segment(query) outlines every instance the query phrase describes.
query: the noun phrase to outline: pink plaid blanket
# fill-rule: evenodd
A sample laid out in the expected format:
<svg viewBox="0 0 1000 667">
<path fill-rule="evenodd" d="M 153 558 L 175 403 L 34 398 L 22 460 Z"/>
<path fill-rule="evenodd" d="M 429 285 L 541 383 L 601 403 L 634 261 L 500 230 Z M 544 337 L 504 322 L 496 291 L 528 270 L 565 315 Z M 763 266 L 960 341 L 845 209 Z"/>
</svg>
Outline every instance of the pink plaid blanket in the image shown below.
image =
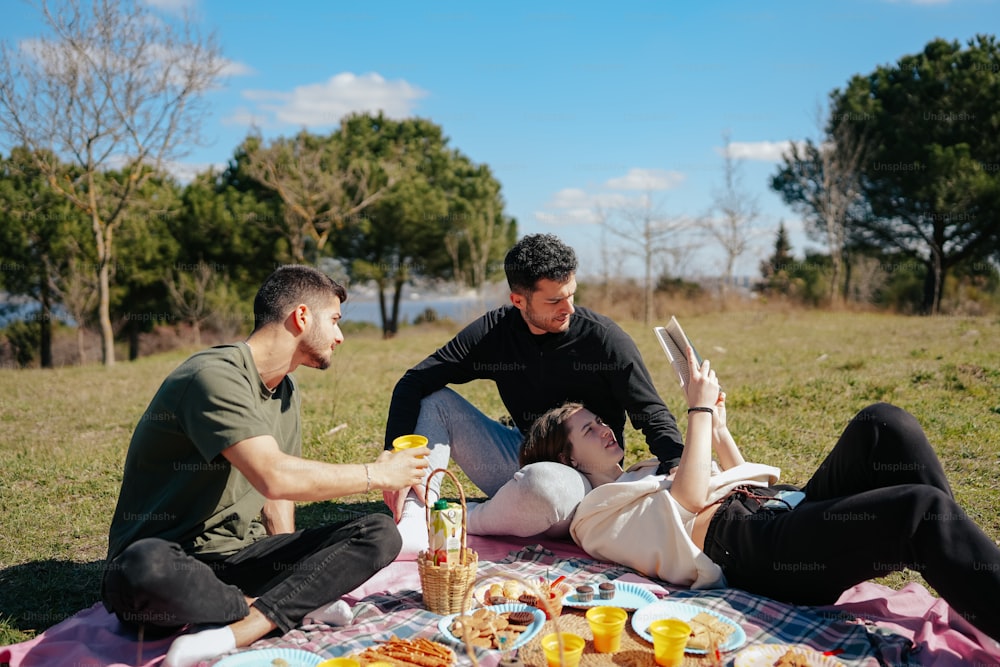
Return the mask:
<svg viewBox="0 0 1000 667">
<path fill-rule="evenodd" d="M 846 649 L 838 658 L 847 665 L 937 666 L 1000 665 L 1000 644 L 983 635 L 920 585 L 910 584 L 898 591 L 868 582 L 845 592 L 836 605 L 824 608 L 793 607 L 731 589 L 690 592 L 647 579 L 618 566 L 593 561 L 571 543 L 544 541 L 527 548 L 506 540 L 470 537 L 470 546 L 480 554 L 480 577 L 512 570 L 525 575 L 544 573 L 622 578 L 649 587 L 653 592 L 695 602 L 740 620 L 751 642 L 802 642 L 823 650 L 835 646 Z M 300 647 L 333 657 L 392 635 L 434 637 L 436 616 L 421 608 L 419 578 L 414 562 L 396 561 L 345 598 L 355 609 L 355 619 L 349 626 L 333 627 L 316 622 L 276 638 L 263 639 L 248 650 L 274 646 Z M 99 603 L 48 629 L 30 641 L 0 648 L 0 667 L 153 667 L 161 663 L 172 638 L 139 644 Z M 493 656 L 484 655 L 481 664 L 489 665 Z"/>
</svg>

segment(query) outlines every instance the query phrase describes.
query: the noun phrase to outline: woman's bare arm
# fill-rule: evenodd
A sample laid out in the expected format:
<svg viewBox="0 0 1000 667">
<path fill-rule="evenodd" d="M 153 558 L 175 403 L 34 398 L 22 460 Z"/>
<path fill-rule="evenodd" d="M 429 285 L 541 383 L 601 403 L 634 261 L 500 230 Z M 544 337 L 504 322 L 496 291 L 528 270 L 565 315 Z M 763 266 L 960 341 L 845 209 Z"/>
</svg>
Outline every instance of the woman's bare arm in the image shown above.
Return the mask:
<svg viewBox="0 0 1000 667">
<path fill-rule="evenodd" d="M 741 464 L 745 461 L 735 441 L 728 428 L 725 402 L 726 394 L 720 391 L 715 407 L 716 412 L 713 421 L 713 445 L 718 458 L 720 467 L 725 470 Z"/>
<path fill-rule="evenodd" d="M 684 450 L 670 492 L 673 497 L 688 511 L 696 513 L 703 509 L 707 501 L 709 481 L 712 465 L 713 425 L 716 413 L 715 406 L 720 390 L 716 375 L 707 359 L 700 366 L 689 346 L 687 353 L 691 376 L 685 388 L 689 408 L 710 408 L 712 411 L 692 411 L 688 413 L 688 422 Z"/>
</svg>

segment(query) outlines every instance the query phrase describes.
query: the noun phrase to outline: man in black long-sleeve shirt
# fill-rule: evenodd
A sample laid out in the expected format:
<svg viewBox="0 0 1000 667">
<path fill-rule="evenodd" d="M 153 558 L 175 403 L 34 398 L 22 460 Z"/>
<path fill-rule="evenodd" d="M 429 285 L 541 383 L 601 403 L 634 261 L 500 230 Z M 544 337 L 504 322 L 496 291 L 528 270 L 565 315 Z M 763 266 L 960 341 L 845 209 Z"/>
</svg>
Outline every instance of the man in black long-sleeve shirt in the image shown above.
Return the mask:
<svg viewBox="0 0 1000 667">
<path fill-rule="evenodd" d="M 526 236 L 508 252 L 504 263 L 511 294 L 511 304 L 485 313 L 437 351 L 406 372 L 394 389 L 386 426 L 385 445 L 388 450 L 396 437 L 414 432 L 427 436 L 432 450 L 430 468 L 446 467 L 450 456 L 484 493 L 493 496 L 517 471 L 522 435 L 538 415 L 567 401 L 581 402 L 611 425 L 619 442 L 623 444 L 626 414 L 635 428 L 643 432 L 650 451 L 668 467 L 677 463 L 684 445 L 675 419 L 660 398 L 633 340 L 610 319 L 573 304 L 577 263 L 574 251 L 551 234 Z M 510 427 L 487 417 L 446 386 L 479 379 L 493 380 L 516 427 Z M 405 514 L 423 517 L 423 487 L 413 487 Z M 404 514 L 404 495 L 400 492 L 385 492 L 385 500 L 399 523 Z"/>
</svg>

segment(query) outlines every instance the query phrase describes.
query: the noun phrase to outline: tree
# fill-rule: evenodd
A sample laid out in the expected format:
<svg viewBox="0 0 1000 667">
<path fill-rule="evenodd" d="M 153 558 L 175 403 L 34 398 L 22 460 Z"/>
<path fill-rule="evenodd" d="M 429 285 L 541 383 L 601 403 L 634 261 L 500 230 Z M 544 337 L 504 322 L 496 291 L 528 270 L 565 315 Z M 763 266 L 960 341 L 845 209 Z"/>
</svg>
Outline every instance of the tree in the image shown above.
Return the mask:
<svg viewBox="0 0 1000 667">
<path fill-rule="evenodd" d="M 332 233 L 339 231 L 385 194 L 396 181 L 401 171 L 399 157 L 391 155 L 376 156 L 353 150 L 351 138 L 345 136 L 357 129 L 364 131 L 364 116 L 358 115 L 345 118 L 339 131 L 326 137 L 314 135 L 304 130 L 292 138 L 277 138 L 265 144 L 259 134 L 249 137 L 244 144 L 246 173 L 264 187 L 274 192 L 281 200 L 285 233 L 293 261 L 297 263 L 314 262 L 323 253 Z M 371 120 L 372 124 L 383 125 L 388 121 L 380 114 Z"/>
<path fill-rule="evenodd" d="M 653 298 L 655 288 L 653 259 L 666 257 L 677 261 L 689 249 L 675 239 L 683 237 L 681 233 L 692 225 L 687 219 L 665 217 L 653 202 L 651 194 L 647 192 L 637 202 L 608 209 L 598 209 L 597 214 L 603 229 L 625 242 L 623 249 L 626 254 L 640 258 L 643 266 L 643 322 L 649 324 L 654 317 Z"/>
<path fill-rule="evenodd" d="M 393 337 L 398 330 L 399 305 L 404 284 L 419 276 L 445 276 L 452 265 L 445 248 L 449 208 L 448 193 L 441 184 L 448 181 L 448 166 L 452 156 L 441 128 L 428 120 L 416 119 L 396 121 L 357 114 L 347 119 L 343 128 L 352 154 L 370 155 L 375 161 L 384 156 L 396 156 L 406 172 L 368 213 L 357 219 L 346 235 L 341 254 L 350 261 L 351 273 L 355 280 L 370 280 L 376 283 L 384 338 Z"/>
<path fill-rule="evenodd" d="M 370 155 L 375 162 L 396 158 L 401 169 L 399 178 L 374 205 L 347 228 L 337 251 L 350 262 L 352 277 L 356 280 L 372 280 L 377 284 L 384 337 L 392 337 L 398 329 L 399 304 L 403 286 L 416 277 L 466 280 L 477 285 L 500 270 L 494 261 L 517 233 L 514 221 L 504 215 L 500 187 L 487 168 L 475 165 L 458 151 L 450 149 L 441 128 L 426 119 L 394 121 L 359 114 L 348 119 L 343 129 L 351 154 Z"/>
<path fill-rule="evenodd" d="M 218 283 L 223 279 L 213 266 L 205 262 L 199 262 L 193 265 L 177 263 L 164 280 L 172 312 L 182 321 L 190 325 L 194 333 L 194 345 L 201 347 L 201 333 L 204 323 L 218 311 L 212 295 L 225 289 Z"/>
<path fill-rule="evenodd" d="M 767 292 L 787 293 L 790 280 L 789 275 L 793 268 L 794 260 L 791 251 L 791 247 L 786 229 L 783 221 L 780 221 L 776 235 L 773 254 L 767 259 L 761 262 L 760 268 L 763 281 L 763 289 Z"/>
<path fill-rule="evenodd" d="M 993 36 L 978 36 L 964 49 L 957 43 L 938 39 L 928 43 L 921 53 L 904 56 L 893 66 L 880 66 L 867 76 L 854 76 L 843 91 L 833 91 L 831 117 L 862 119 L 871 145 L 861 170 L 860 184 L 867 215 L 853 224 L 867 244 L 887 251 L 892 250 L 925 266 L 922 312 L 939 313 L 945 278 L 951 268 L 968 259 L 984 258 L 996 253 L 1000 236 L 1000 140 L 997 111 L 1000 106 L 1000 48 Z"/>
<path fill-rule="evenodd" d="M 451 267 L 450 259 L 445 251 L 446 213 L 442 194 L 433 192 L 426 182 L 408 180 L 398 184 L 389 195 L 353 226 L 344 246 L 344 254 L 351 259 L 351 274 L 355 281 L 373 280 L 377 287 L 383 335 L 387 339 L 397 334 L 399 322 L 399 307 L 404 285 L 418 277 L 443 276 Z"/>
<path fill-rule="evenodd" d="M 0 255 L 5 267 L 0 274 L 0 285 L 13 295 L 26 296 L 37 302 L 39 309 L 25 325 L 38 328 L 39 357 L 41 366 L 46 369 L 53 366 L 52 345 L 53 322 L 56 318 L 55 308 L 60 299 L 61 289 L 77 251 L 77 240 L 87 234 L 80 214 L 50 188 L 45 176 L 35 166 L 36 162 L 26 149 L 20 147 L 13 150 L 9 158 L 0 162 Z"/>
<path fill-rule="evenodd" d="M 111 311 L 116 330 L 128 343 L 128 360 L 136 360 L 140 353 L 140 335 L 151 331 L 159 325 L 170 325 L 175 319 L 162 278 L 170 266 L 177 266 L 179 243 L 170 233 L 168 221 L 178 214 L 180 206 L 180 188 L 169 177 L 153 175 L 142 179 L 140 190 L 127 211 L 118 238 L 120 251 L 114 267 Z M 125 178 L 125 174 L 115 171 L 104 174 L 104 178 Z"/>
<path fill-rule="evenodd" d="M 748 250 L 754 223 L 759 216 L 759 206 L 756 198 L 743 191 L 741 184 L 741 175 L 732 155 L 730 135 L 727 131 L 723 136 L 723 188 L 714 194 L 714 211 L 719 217 L 710 217 L 704 221 L 704 230 L 717 241 L 724 251 L 724 263 L 722 281 L 720 289 L 723 303 L 725 305 L 726 291 L 732 281 L 736 260 Z"/>
<path fill-rule="evenodd" d="M 166 283 L 173 314 L 194 328 L 196 337 L 208 329 L 229 337 L 249 330 L 254 321 L 249 306 L 259 286 L 276 265 L 286 262 L 290 257 L 281 228 L 280 200 L 246 176 L 238 149 L 227 170 L 217 174 L 212 169 L 198 175 L 184 188 L 178 212 L 165 220 L 170 235 L 178 244 L 176 260 L 171 269 L 160 276 Z"/>
<path fill-rule="evenodd" d="M 172 237 L 176 239 L 180 247 L 177 261 L 188 266 L 206 263 L 222 274 L 243 297 L 252 299 L 258 287 L 277 264 L 287 261 L 291 256 L 281 229 L 280 201 L 246 175 L 242 154 L 238 151 L 228 166 L 220 175 L 211 170 L 198 175 L 183 189 L 179 213 L 166 219 Z"/>
<path fill-rule="evenodd" d="M 144 3 L 109 0 L 67 0 L 58 4 L 41 1 L 43 23 L 50 34 L 35 40 L 22 42 L 19 49 L 4 43 L 0 52 L 0 130 L 16 144 L 26 146 L 51 187 L 88 216 L 95 244 L 99 295 L 98 310 L 104 364 L 114 364 L 114 333 L 111 320 L 111 273 L 115 258 L 115 239 L 144 180 L 161 171 L 169 160 L 178 159 L 196 138 L 204 110 L 200 97 L 217 82 L 224 63 L 212 36 L 202 37 L 189 15 L 176 26 L 150 13 Z M 68 179 L 59 160 L 66 160 L 75 168 L 74 176 Z M 103 172 L 118 170 L 124 178 L 101 178 Z"/>
<path fill-rule="evenodd" d="M 825 240 L 831 261 L 830 296 L 831 303 L 838 304 L 850 293 L 850 259 L 854 222 L 863 217 L 864 202 L 861 193 L 861 172 L 865 159 L 867 139 L 863 116 L 858 118 L 847 115 L 829 115 L 821 122 L 823 137 L 818 145 L 808 140 L 801 146 L 793 142 L 777 172 L 772 178 L 771 187 L 795 210 L 803 215 L 807 233 L 811 238 Z"/>
<path fill-rule="evenodd" d="M 60 303 L 76 326 L 77 363 L 83 365 L 87 360 L 85 338 L 86 331 L 91 323 L 96 309 L 98 291 L 97 286 L 97 276 L 94 270 L 96 263 L 92 253 L 85 249 L 77 242 L 79 237 L 70 237 L 66 267 L 58 282 L 55 292 Z"/>
<path fill-rule="evenodd" d="M 516 222 L 504 214 L 504 202 L 500 192 L 500 183 L 496 181 L 487 165 L 474 165 L 465 155 L 454 154 L 450 171 L 452 179 L 447 185 L 449 209 L 448 215 L 449 229 L 445 237 L 445 245 L 453 264 L 453 274 L 457 282 L 478 289 L 494 278 L 502 274 L 502 258 L 507 249 L 516 242 Z"/>
</svg>

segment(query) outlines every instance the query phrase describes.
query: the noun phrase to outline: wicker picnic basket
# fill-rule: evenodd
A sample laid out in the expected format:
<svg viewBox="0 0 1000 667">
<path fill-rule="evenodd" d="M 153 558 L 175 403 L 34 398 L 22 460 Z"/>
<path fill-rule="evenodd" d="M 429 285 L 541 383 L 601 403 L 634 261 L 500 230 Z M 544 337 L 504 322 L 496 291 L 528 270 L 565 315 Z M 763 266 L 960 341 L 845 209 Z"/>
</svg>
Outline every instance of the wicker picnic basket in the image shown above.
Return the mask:
<svg viewBox="0 0 1000 667">
<path fill-rule="evenodd" d="M 428 476 L 425 488 L 425 498 L 429 495 L 431 478 L 438 473 L 443 473 L 451 478 L 458 490 L 462 509 L 461 532 L 461 555 L 457 562 L 434 563 L 433 553 L 429 549 L 418 554 L 417 561 L 422 590 L 423 601 L 428 610 L 443 615 L 468 611 L 471 607 L 473 588 L 476 578 L 478 563 L 478 554 L 467 546 L 467 511 L 465 494 L 460 483 L 453 473 L 442 467 L 432 471 Z M 430 503 L 424 507 L 428 530 L 431 528 Z"/>
</svg>

